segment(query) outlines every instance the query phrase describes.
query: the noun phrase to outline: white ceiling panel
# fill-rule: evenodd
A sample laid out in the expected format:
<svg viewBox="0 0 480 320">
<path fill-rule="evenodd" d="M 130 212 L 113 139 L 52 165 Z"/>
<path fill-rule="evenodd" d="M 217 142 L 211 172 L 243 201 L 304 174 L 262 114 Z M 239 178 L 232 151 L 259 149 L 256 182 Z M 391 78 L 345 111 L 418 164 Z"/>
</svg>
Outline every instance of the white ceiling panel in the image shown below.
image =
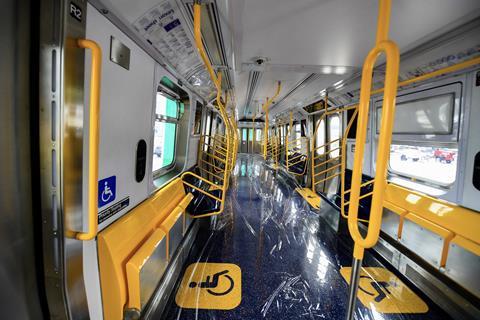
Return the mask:
<svg viewBox="0 0 480 320">
<path fill-rule="evenodd" d="M 246 100 L 249 80 L 249 71 L 244 64 L 252 64 L 254 57 L 266 57 L 268 61 L 252 101 L 263 101 L 275 92 L 276 81 L 282 80 L 283 86 L 279 99 L 283 101 L 278 107 L 279 111 L 290 107 L 296 103 L 310 100 L 321 90 L 352 74 L 351 70 L 342 76 L 325 72 L 315 72 L 326 66 L 352 67 L 361 68 L 365 57 L 374 44 L 379 0 L 213 0 L 217 7 L 223 28 L 228 29 L 228 39 L 224 39 L 224 43 L 232 44 L 233 52 L 228 51 L 228 59 L 234 74 L 235 97 L 239 116 L 249 115 Z M 396 42 L 403 53 L 447 31 L 480 15 L 480 0 L 392 0 L 392 12 L 390 30 L 390 38 Z M 132 23 L 151 9 L 165 1 L 179 4 L 188 0 L 98 0 L 115 9 L 115 13 Z M 322 74 L 317 80 L 287 99 L 282 99 L 292 88 L 312 74 Z M 304 98 L 302 94 L 311 94 Z"/>
<path fill-rule="evenodd" d="M 236 0 L 229 2 L 231 12 L 236 13 L 232 22 L 235 36 L 235 55 L 236 59 L 235 72 L 241 73 L 241 63 L 251 63 L 254 57 L 266 57 L 271 65 L 307 66 L 333 65 L 361 67 L 365 57 L 374 44 L 378 6 L 378 0 Z M 390 36 L 399 46 L 402 52 L 411 48 L 447 29 L 458 25 L 479 14 L 480 0 L 393 0 Z M 265 71 L 255 99 L 263 99 L 271 94 L 275 83 L 282 77 L 298 81 L 305 77 L 306 73 L 297 73 L 291 77 L 294 72 L 280 73 Z M 314 94 L 320 88 L 329 86 L 342 78 L 335 75 L 325 75 L 309 89 L 302 92 Z M 240 81 L 236 83 L 238 108 L 241 114 L 243 106 L 241 98 L 245 91 L 245 82 Z M 283 102 L 290 105 L 312 97 L 301 97 L 297 94 Z M 288 106 L 278 106 L 282 110 Z"/>
</svg>

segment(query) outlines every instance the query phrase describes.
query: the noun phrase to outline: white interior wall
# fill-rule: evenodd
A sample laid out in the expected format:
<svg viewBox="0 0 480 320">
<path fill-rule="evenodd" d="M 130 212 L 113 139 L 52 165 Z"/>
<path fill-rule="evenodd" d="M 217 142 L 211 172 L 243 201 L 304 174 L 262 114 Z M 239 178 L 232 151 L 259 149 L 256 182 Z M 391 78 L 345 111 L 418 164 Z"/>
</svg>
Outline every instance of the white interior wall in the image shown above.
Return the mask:
<svg viewBox="0 0 480 320">
<path fill-rule="evenodd" d="M 461 195 L 461 201 L 463 206 L 470 208 L 474 210 L 480 211 L 480 191 L 474 187 L 472 182 L 474 161 L 475 156 L 480 150 L 480 132 L 478 126 L 480 122 L 480 86 L 476 85 L 476 75 L 480 70 L 478 70 L 469 74 L 469 81 L 467 81 L 468 86 L 466 103 L 470 104 L 470 114 L 465 119 L 466 125 L 466 139 L 468 139 L 468 144 L 466 151 L 464 172 L 463 191 Z"/>
<path fill-rule="evenodd" d="M 155 61 L 149 56 L 93 7 L 88 4 L 87 15 L 86 38 L 93 40 L 99 44 L 102 50 L 101 94 L 100 103 L 99 168 L 99 180 L 116 175 L 116 196 L 114 201 L 106 205 L 105 208 L 126 197 L 130 198 L 130 205 L 99 225 L 100 231 L 126 213 L 143 200 L 148 197 L 148 177 L 151 170 L 151 162 L 147 161 L 145 178 L 139 184 L 135 179 L 135 157 L 137 144 L 140 139 L 144 139 L 149 147 L 151 140 L 151 118 L 155 95 L 154 72 Z M 102 319 L 101 295 L 98 268 L 91 268 L 97 264 L 96 240 L 84 242 L 84 276 L 90 315 L 90 319 Z M 129 71 L 110 61 L 110 39 L 112 35 L 130 49 L 130 66 Z M 91 58 L 87 52 L 85 67 L 85 105 L 88 106 Z M 85 108 L 84 121 L 85 127 L 84 136 L 88 131 L 88 108 Z M 85 170 L 83 193 L 87 194 L 87 171 Z M 87 199 L 83 199 L 84 217 L 86 217 Z M 88 139 L 84 138 L 84 150 L 88 150 Z M 84 153 L 84 167 L 86 167 L 88 153 Z M 147 160 L 151 155 L 151 149 L 147 148 Z"/>
<path fill-rule="evenodd" d="M 116 197 L 112 204 L 126 197 L 130 198 L 129 206 L 99 225 L 99 231 L 119 218 L 136 205 L 148 197 L 148 175 L 151 171 L 151 163 L 147 162 L 146 175 L 142 182 L 138 183 L 135 179 L 135 155 L 138 141 L 143 138 L 150 146 L 152 129 L 151 119 L 156 89 L 154 82 L 155 61 L 149 56 L 93 7 L 89 5 L 87 11 L 87 19 L 86 36 L 99 44 L 102 49 L 102 59 L 100 116 L 99 157 L 99 180 L 112 176 L 116 176 Z M 130 66 L 128 70 L 110 61 L 110 39 L 112 35 L 130 49 Z M 88 58 L 86 64 L 85 89 L 89 88 L 90 67 L 91 63 Z M 151 150 L 147 147 L 147 159 L 151 157 Z M 86 105 L 88 105 L 89 92 L 86 92 Z M 87 117 L 85 123 L 88 123 Z"/>
</svg>

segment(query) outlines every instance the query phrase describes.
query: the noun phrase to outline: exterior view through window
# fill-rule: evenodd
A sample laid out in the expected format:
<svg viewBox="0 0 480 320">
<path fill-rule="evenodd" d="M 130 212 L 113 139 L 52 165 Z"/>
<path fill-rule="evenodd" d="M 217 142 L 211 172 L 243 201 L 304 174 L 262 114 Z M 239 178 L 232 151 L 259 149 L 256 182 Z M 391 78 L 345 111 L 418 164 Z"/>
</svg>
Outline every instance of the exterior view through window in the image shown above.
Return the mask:
<svg viewBox="0 0 480 320">
<path fill-rule="evenodd" d="M 318 125 L 316 136 L 316 140 L 317 144 L 316 147 L 321 147 L 317 149 L 316 152 L 319 155 L 321 155 L 325 153 L 325 146 L 324 148 L 325 140 L 325 121 L 322 119 L 320 123 Z"/>
<path fill-rule="evenodd" d="M 394 173 L 415 178 L 444 186 L 452 184 L 455 180 L 457 168 L 457 162 L 458 148 L 432 147 L 392 144 L 390 156 L 390 170 Z"/>
<path fill-rule="evenodd" d="M 154 130 L 154 139 L 153 158 L 152 171 L 155 173 L 162 169 L 170 168 L 173 165 L 175 157 L 175 148 L 177 123 L 179 108 L 179 102 L 165 96 L 160 93 L 157 93 L 156 104 L 156 114 Z"/>
<path fill-rule="evenodd" d="M 397 103 L 393 132 L 393 140 L 391 147 L 390 160 L 389 164 L 391 173 L 411 179 L 416 180 L 438 186 L 447 187 L 455 182 L 457 167 L 458 145 L 456 135 L 458 123 L 454 118 L 454 105 L 455 97 L 453 93 L 443 93 L 415 99 L 409 99 Z M 376 116 L 377 120 L 376 127 L 377 135 L 380 129 L 382 108 L 378 106 Z"/>
<path fill-rule="evenodd" d="M 336 116 L 332 116 L 329 120 L 329 142 L 334 141 L 329 146 L 329 150 L 333 150 L 333 151 L 329 153 L 329 158 L 335 158 L 339 156 L 340 152 L 339 148 L 340 146 L 340 141 L 338 140 L 340 137 L 340 120 L 339 116 L 335 115 Z"/>
<path fill-rule="evenodd" d="M 256 129 L 256 141 L 259 142 L 262 140 L 262 130 L 260 129 Z"/>
</svg>

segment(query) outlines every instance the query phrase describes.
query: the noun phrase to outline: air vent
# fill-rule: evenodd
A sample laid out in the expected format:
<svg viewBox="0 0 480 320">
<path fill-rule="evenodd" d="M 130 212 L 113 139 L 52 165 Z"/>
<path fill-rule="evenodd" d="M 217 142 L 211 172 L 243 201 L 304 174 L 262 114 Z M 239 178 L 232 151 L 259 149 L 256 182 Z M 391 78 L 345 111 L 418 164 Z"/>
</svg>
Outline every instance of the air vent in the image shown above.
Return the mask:
<svg viewBox="0 0 480 320">
<path fill-rule="evenodd" d="M 249 76 L 247 90 L 245 104 L 245 117 L 246 115 L 247 109 L 250 109 L 253 113 L 253 100 L 254 98 L 262 76 L 262 73 L 258 71 L 249 71 Z"/>
<path fill-rule="evenodd" d="M 296 85 L 286 94 L 278 101 L 275 103 L 274 107 L 278 106 L 279 105 L 283 102 L 289 97 L 300 90 L 305 88 L 308 85 L 317 80 L 320 76 L 319 74 L 310 74 Z"/>
</svg>

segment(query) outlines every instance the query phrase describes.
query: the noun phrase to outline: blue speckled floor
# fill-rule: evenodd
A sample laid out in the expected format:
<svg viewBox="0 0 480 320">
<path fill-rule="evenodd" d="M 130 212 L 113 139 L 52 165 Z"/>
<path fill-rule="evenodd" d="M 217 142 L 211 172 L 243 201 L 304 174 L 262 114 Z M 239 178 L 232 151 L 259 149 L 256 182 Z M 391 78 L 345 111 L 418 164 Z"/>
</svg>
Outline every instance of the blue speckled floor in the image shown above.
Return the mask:
<svg viewBox="0 0 480 320">
<path fill-rule="evenodd" d="M 172 296 L 170 308 L 162 318 L 169 319 L 345 319 L 348 290 L 348 285 L 339 273 L 340 266 L 351 266 L 351 244 L 349 240 L 339 238 L 334 232 L 308 205 L 294 190 L 295 184 L 282 174 L 276 174 L 262 163 L 262 159 L 240 154 L 231 186 L 225 212 L 208 223 L 204 223 L 200 230 L 185 267 L 196 262 L 210 262 L 233 263 L 239 265 L 242 271 L 242 301 L 238 307 L 229 311 L 216 310 L 184 309 L 177 306 Z M 356 319 L 448 319 L 450 318 L 424 296 L 417 292 L 429 306 L 428 314 L 384 314 L 366 309 L 357 299 Z M 383 266 L 377 259 L 367 252 L 364 261 L 364 266 Z M 324 203 L 321 210 L 330 210 Z M 177 284 L 177 290 L 181 280 Z"/>
</svg>

